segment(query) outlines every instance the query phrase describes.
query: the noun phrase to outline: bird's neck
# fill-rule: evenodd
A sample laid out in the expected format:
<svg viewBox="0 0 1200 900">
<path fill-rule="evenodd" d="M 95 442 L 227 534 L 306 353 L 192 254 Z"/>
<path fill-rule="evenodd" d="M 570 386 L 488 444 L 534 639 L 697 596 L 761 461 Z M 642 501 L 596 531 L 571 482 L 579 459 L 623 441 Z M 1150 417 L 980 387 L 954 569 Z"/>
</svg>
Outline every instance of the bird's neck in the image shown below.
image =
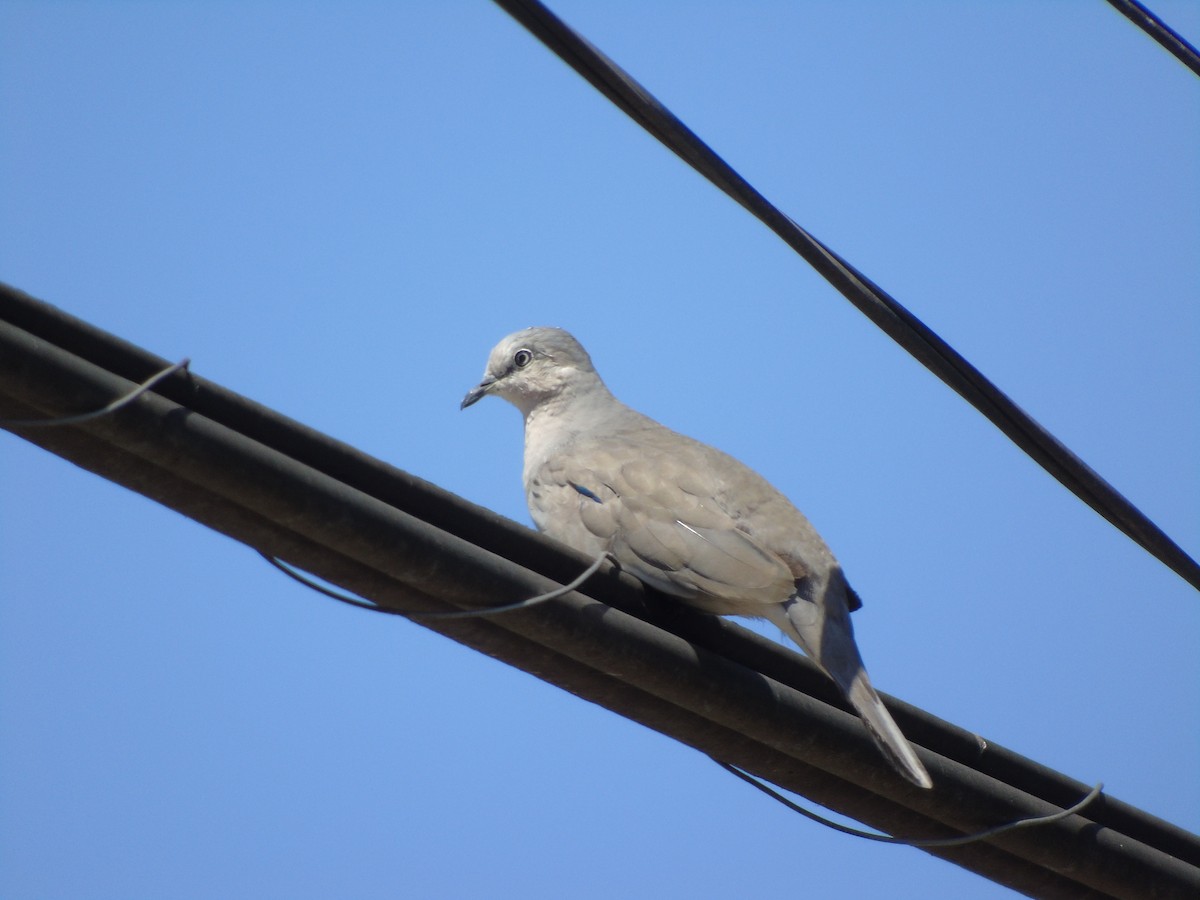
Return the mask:
<svg viewBox="0 0 1200 900">
<path fill-rule="evenodd" d="M 625 408 L 602 383 L 594 383 L 585 391 L 564 390 L 541 400 L 524 411 L 525 461 L 527 471 L 539 467 L 542 463 L 559 454 L 583 432 L 591 433 L 621 413 Z"/>
</svg>

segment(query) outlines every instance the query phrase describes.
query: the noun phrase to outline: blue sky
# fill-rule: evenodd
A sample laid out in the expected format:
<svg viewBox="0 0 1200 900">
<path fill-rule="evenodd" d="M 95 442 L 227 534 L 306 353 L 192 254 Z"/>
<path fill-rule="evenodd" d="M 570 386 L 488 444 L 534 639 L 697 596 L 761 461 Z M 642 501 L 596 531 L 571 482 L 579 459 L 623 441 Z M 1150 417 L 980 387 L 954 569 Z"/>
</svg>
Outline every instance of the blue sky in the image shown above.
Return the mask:
<svg viewBox="0 0 1200 900">
<path fill-rule="evenodd" d="M 524 524 L 518 413 L 497 400 L 458 412 L 496 340 L 527 324 L 561 324 L 582 339 L 617 396 L 673 427 L 733 452 L 791 496 L 825 534 L 866 603 L 855 625 L 876 684 L 893 694 L 1184 827 L 1200 830 L 1200 597 L 1063 489 L 856 312 L 779 241 L 642 132 L 491 3 L 7 3 L 0 10 L 0 279 L 269 406 Z M 1008 891 L 918 851 L 866 844 L 804 822 L 676 743 L 402 620 L 353 611 L 294 586 L 243 546 L 0 432 L 0 895 L 25 898 L 388 897 L 1003 897 Z M 1195 554 L 1200 551 L 1200 81 L 1102 2 L 555 3 L 551 6 L 650 89 L 775 203 L 896 296 Z M 1200 6 L 1157 0 L 1152 6 L 1193 42 L 1200 36 Z"/>
</svg>

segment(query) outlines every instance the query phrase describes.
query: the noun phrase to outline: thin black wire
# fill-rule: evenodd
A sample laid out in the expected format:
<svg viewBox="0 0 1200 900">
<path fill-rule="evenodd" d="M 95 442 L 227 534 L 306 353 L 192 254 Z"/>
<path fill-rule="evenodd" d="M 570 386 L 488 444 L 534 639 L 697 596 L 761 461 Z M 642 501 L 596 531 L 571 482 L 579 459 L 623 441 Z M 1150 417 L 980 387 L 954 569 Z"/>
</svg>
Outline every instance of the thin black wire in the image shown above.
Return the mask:
<svg viewBox="0 0 1200 900">
<path fill-rule="evenodd" d="M 1053 823 L 1078 812 L 1100 796 L 1104 784 L 1098 784 L 1080 801 L 1071 807 L 1050 815 L 1021 819 L 970 834 L 946 838 L 904 838 L 865 831 L 841 824 L 801 806 L 737 767 L 711 757 L 722 768 L 801 815 L 817 823 L 842 833 L 878 842 L 924 848 L 937 848 L 961 846 L 983 840 L 1015 829 Z M 275 568 L 305 586 L 327 597 L 358 608 L 409 618 L 424 618 L 445 620 L 483 617 L 526 608 L 555 599 L 579 587 L 590 578 L 610 556 L 603 551 L 582 573 L 569 583 L 546 593 L 501 606 L 472 610 L 444 611 L 405 611 L 383 607 L 372 602 L 326 587 L 277 558 L 260 551 L 260 555 Z"/>
<path fill-rule="evenodd" d="M 717 765 L 804 817 L 841 833 L 878 842 L 922 848 L 943 848 L 961 846 L 987 839 L 1013 830 L 1050 824 L 1064 819 L 1081 811 L 1099 797 L 1103 790 L 1103 783 L 1096 784 L 1089 793 L 1073 806 L 1048 815 L 1020 819 L 971 834 L 945 838 L 903 838 L 866 831 L 841 824 L 801 806 L 738 767 L 713 758 Z"/>
<path fill-rule="evenodd" d="M 1107 0 L 1107 2 L 1173 55 L 1196 75 L 1200 76 L 1200 53 L 1185 39 L 1148 8 L 1136 0 Z"/>
<path fill-rule="evenodd" d="M 109 415 L 128 405 L 176 371 L 186 370 L 190 364 L 190 359 L 184 359 L 158 372 L 132 390 L 99 409 L 87 412 L 62 416 L 34 419 L 0 419 L 0 427 L 8 429 L 24 429 L 42 427 L 54 427 L 78 424 Z"/>
<path fill-rule="evenodd" d="M 775 207 L 632 77 L 536 0 L 493 0 L 590 83 L 673 152 L 775 232 L 873 322 L 971 404 L 1041 466 L 1088 505 L 1192 585 L 1200 590 L 1200 566 L 1154 523 L 901 304 Z"/>
<path fill-rule="evenodd" d="M 446 620 L 484 617 L 531 607 L 560 597 L 578 588 L 590 578 L 610 556 L 605 550 L 578 576 L 570 582 L 546 593 L 499 606 L 467 610 L 445 611 L 406 611 L 383 607 L 367 600 L 325 587 L 279 559 L 260 551 L 260 555 L 276 568 L 293 579 L 307 587 L 337 601 L 363 609 L 411 618 Z"/>
<path fill-rule="evenodd" d="M 270 518 L 265 533 L 257 522 L 247 527 L 243 516 L 260 512 L 267 496 L 248 474 L 248 445 L 276 454 L 295 490 L 310 488 L 309 469 L 348 483 L 362 479 L 372 481 L 380 464 L 214 384 L 199 382 L 187 409 L 222 426 L 207 442 L 186 448 L 199 467 L 196 481 L 177 479 L 172 473 L 177 466 L 179 449 L 168 450 L 161 445 L 162 428 L 146 423 L 125 433 L 127 437 L 140 434 L 138 458 L 148 466 L 134 476 L 122 461 L 120 473 L 110 466 L 110 458 L 92 450 L 61 449 L 34 439 L 47 449 L 253 546 L 266 534 L 276 539 L 290 539 L 293 535 Z M 1110 874 L 1127 889 L 1132 872 L 1153 877 L 1156 884 L 1195 889 L 1195 836 L 1110 798 L 1096 815 L 1097 832 L 1117 836 L 1096 845 Z M 1036 884 L 1056 896 L 1083 896 L 1069 887 L 1087 883 L 1079 873 L 1095 874 L 1098 859 L 1071 859 L 1049 846 L 1046 852 L 1052 864 L 1019 854 L 1006 861 L 946 856 L 994 881 L 1012 886 Z M 945 797 L 948 803 L 971 795 L 992 804 L 1002 798 L 992 780 L 1036 796 L 1056 785 L 1071 791 L 1078 787 L 1058 773 L 1045 771 L 1031 761 L 1006 753 L 990 763 L 991 778 L 975 767 L 977 752 L 973 749 L 965 755 L 950 753 L 964 765 L 951 779 L 966 793 Z M 54 327 L 42 322 L 38 337 L 77 347 L 81 337 L 100 358 L 115 356 L 125 369 L 146 367 L 151 358 L 144 352 L 0 284 L 0 308 L 11 302 L 13 312 L 47 314 Z M 653 695 L 639 696 L 632 702 L 610 683 L 585 679 L 569 689 L 619 713 L 698 747 L 675 727 L 679 709 L 709 719 L 707 698 L 670 700 L 676 713 L 646 707 L 657 703 Z M 62 378 L 70 376 L 72 385 L 96 389 L 104 384 L 86 359 L 53 361 L 55 391 L 63 389 Z M 456 516 L 483 525 L 476 508 L 417 479 L 407 486 L 415 492 L 410 499 L 439 504 L 453 500 Z M 246 509 L 236 508 L 221 494 L 209 494 L 213 473 L 225 465 L 242 474 L 233 480 L 245 493 Z M 482 549 L 492 542 L 472 540 L 474 561 L 490 570 L 497 584 L 513 584 L 504 566 L 493 566 L 497 557 L 510 558 L 509 549 L 493 547 L 491 553 Z M 493 643 L 463 642 L 520 667 L 528 648 L 507 643 L 499 653 Z M 337 521 L 363 522 L 354 513 L 361 512 L 362 502 L 338 496 Z M 916 709 L 941 742 L 958 740 L 948 725 Z M 552 663 L 536 673 L 546 681 L 566 687 L 565 670 Z M 41 360 L 44 352 L 5 340 L 5 347 L 19 351 L 18 360 Z M 402 533 L 420 543 L 422 531 L 436 527 L 421 517 Z M 604 634 L 607 642 L 623 640 L 634 633 L 615 625 Z M 509 522 L 490 523 L 519 542 L 522 529 Z M 390 487 L 397 488 L 411 476 L 385 467 Z M 881 797 L 871 800 L 871 808 L 888 815 L 890 803 Z M 323 532 L 316 538 L 318 553 L 327 555 L 332 549 Z M 0 341 L 10 337 L 10 323 L 0 321 Z M 547 650 L 567 652 L 567 643 L 545 643 Z M 404 555 L 420 566 L 422 554 L 409 551 Z M 629 681 L 633 689 L 649 684 L 652 679 Z M 159 421 L 168 414 L 163 410 L 147 410 Z M 612 674 L 598 669 L 592 673 L 601 680 Z M 119 452 L 120 443 L 105 448 L 107 453 Z M 349 559 L 361 569 L 365 558 Z M 953 847 L 930 852 L 954 854 Z M 700 744 L 727 744 L 720 738 Z M 862 786 L 851 780 L 846 786 L 856 790 Z M 383 499 L 384 494 L 372 489 L 371 496 Z M 446 579 L 457 584 L 447 568 Z M 346 482 L 347 470 L 356 476 Z M 1133 837 L 1127 846 L 1122 835 Z M 67 331 L 50 338 L 61 327 Z M 1125 890 L 1124 897 L 1138 892 Z M 206 452 L 196 455 L 202 445 Z"/>
<path fill-rule="evenodd" d="M 1098 784 L 1080 801 L 1071 807 L 1049 815 L 1021 819 L 970 834 L 946 838 L 903 838 L 865 831 L 841 824 L 799 805 L 738 767 L 711 757 L 717 765 L 806 818 L 840 833 L 878 842 L 922 848 L 940 848 L 961 846 L 983 840 L 1015 829 L 1053 823 L 1078 812 L 1100 796 L 1104 784 Z M 326 587 L 276 557 L 259 551 L 261 556 L 274 567 L 299 583 L 327 597 L 358 608 L 409 618 L 423 618 L 445 620 L 483 617 L 523 609 L 558 598 L 579 587 L 590 578 L 609 557 L 608 551 L 603 552 L 578 576 L 567 584 L 548 592 L 498 607 L 452 611 L 405 611 L 383 607 L 364 599 Z"/>
</svg>

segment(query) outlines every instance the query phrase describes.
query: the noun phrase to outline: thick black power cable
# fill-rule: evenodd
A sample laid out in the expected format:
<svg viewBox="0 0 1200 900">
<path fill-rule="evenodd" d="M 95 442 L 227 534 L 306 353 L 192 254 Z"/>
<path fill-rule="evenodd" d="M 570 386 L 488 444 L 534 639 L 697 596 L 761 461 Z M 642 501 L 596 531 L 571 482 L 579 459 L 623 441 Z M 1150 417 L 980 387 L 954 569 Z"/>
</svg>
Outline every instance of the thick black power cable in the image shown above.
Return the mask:
<svg viewBox="0 0 1200 900">
<path fill-rule="evenodd" d="M 874 323 L 984 415 L 1026 453 L 1088 505 L 1192 585 L 1200 590 L 1200 565 L 1135 506 L 1037 422 L 912 313 L 774 206 L 633 78 L 536 0 L 493 0 L 635 121 L 778 235 Z"/>
<path fill-rule="evenodd" d="M 714 758 L 718 766 L 795 812 L 823 826 L 847 835 L 871 841 L 920 848 L 943 848 L 965 846 L 1013 830 L 1058 822 L 1081 812 L 1102 795 L 1103 783 L 1098 783 L 1078 802 L 1053 814 L 1026 817 L 967 834 L 937 838 L 916 838 L 881 834 L 847 826 L 799 805 L 738 767 Z M 495 607 L 449 611 L 406 611 L 387 608 L 369 600 L 327 587 L 312 577 L 274 557 L 260 552 L 267 562 L 290 578 L 318 593 L 342 603 L 369 611 L 411 618 L 458 619 L 488 616 L 522 610 L 561 597 L 582 586 L 609 557 L 607 552 L 601 552 L 587 569 L 568 584 L 533 597 Z M 59 424 L 55 420 L 44 424 Z"/>
<path fill-rule="evenodd" d="M 65 427 L 20 427 L 24 438 L 344 590 L 400 611 L 474 608 L 527 597 L 577 577 L 588 560 L 530 531 L 192 374 L 176 371 L 129 400 L 151 377 L 168 369 L 166 361 L 0 284 L 0 418 L 42 422 L 120 403 L 119 410 Z M 886 772 L 856 718 L 838 707 L 836 691 L 814 665 L 784 647 L 722 621 L 664 603 L 628 577 L 604 570 L 575 592 L 511 615 L 423 621 L 426 626 L 785 789 L 888 833 L 920 837 L 972 831 L 985 824 L 1054 815 L 1075 803 L 1088 787 L 901 702 L 887 701 L 903 730 L 921 747 L 940 790 L 915 791 Z M 964 846 L 925 849 L 1025 894 L 1056 900 L 1200 896 L 1200 838 L 1105 794 L 1080 817 L 1012 831 Z"/>
<path fill-rule="evenodd" d="M 1107 2 L 1173 55 L 1196 75 L 1200 76 L 1200 52 L 1153 12 L 1136 0 L 1107 0 Z"/>
</svg>

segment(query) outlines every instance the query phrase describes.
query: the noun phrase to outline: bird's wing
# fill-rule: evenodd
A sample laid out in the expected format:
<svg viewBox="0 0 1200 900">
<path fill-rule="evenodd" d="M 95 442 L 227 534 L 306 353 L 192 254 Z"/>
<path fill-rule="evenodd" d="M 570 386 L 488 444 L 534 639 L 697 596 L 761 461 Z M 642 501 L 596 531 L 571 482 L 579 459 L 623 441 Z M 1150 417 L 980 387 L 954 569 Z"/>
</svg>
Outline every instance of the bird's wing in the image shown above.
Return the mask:
<svg viewBox="0 0 1200 900">
<path fill-rule="evenodd" d="M 638 444 L 628 449 L 610 437 L 602 445 L 577 448 L 575 452 L 550 460 L 535 474 L 531 488 L 531 509 L 537 493 L 543 514 L 534 516 L 542 530 L 586 551 L 605 545 L 628 572 L 665 591 L 684 597 L 713 613 L 756 615 L 755 606 L 783 602 L 792 592 L 796 575 L 782 559 L 741 528 L 721 506 L 718 497 L 721 482 L 697 454 Z"/>
</svg>

